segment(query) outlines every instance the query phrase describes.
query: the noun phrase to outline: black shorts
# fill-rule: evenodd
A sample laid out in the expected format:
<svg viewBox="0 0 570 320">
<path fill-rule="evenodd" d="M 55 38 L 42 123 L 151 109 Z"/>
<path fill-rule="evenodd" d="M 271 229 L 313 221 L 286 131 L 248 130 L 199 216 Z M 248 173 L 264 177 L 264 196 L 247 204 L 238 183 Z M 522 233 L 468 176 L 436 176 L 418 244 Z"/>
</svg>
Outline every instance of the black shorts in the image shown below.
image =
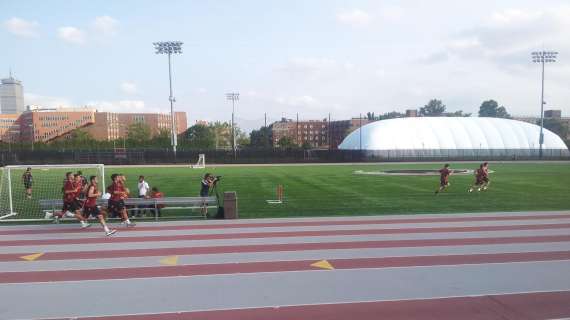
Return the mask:
<svg viewBox="0 0 570 320">
<path fill-rule="evenodd" d="M 25 189 L 31 189 L 33 184 L 32 182 L 24 182 L 24 185 Z"/>
<path fill-rule="evenodd" d="M 448 185 L 449 183 L 447 179 L 440 179 L 440 186 L 444 187 Z"/>
<path fill-rule="evenodd" d="M 124 200 L 116 200 L 118 201 L 109 200 L 108 207 L 109 205 L 109 210 L 112 211 L 119 212 L 125 209 L 125 205 Z"/>
<path fill-rule="evenodd" d="M 88 218 L 90 216 L 96 217 L 102 214 L 100 210 L 99 207 L 95 206 L 93 207 L 84 207 L 83 213 L 84 217 Z"/>
<path fill-rule="evenodd" d="M 82 208 L 82 204 L 78 200 L 74 200 L 70 202 L 64 202 L 62 210 L 65 214 L 66 211 L 69 211 L 73 213 L 76 211 L 81 209 Z"/>
<path fill-rule="evenodd" d="M 483 182 L 488 183 L 489 182 L 489 178 L 488 177 L 484 177 L 482 178 Z"/>
</svg>

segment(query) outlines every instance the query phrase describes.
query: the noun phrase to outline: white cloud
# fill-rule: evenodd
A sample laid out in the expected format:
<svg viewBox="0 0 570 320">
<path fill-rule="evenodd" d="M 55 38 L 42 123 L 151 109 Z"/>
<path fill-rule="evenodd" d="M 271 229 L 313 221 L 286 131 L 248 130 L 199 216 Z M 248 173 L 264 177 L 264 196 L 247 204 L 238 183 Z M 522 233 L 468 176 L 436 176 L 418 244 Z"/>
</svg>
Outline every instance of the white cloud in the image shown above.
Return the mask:
<svg viewBox="0 0 570 320">
<path fill-rule="evenodd" d="M 334 59 L 328 58 L 293 58 L 284 65 L 279 66 L 277 70 L 285 73 L 295 78 L 307 79 L 311 80 L 327 78 L 336 78 L 351 71 L 355 68 L 353 64 L 349 62 L 340 63 Z"/>
<path fill-rule="evenodd" d="M 456 56 L 468 58 L 480 58 L 494 60 L 505 66 L 528 63 L 530 52 L 542 48 L 543 44 L 557 50 L 570 49 L 570 44 L 567 40 L 567 34 L 570 27 L 570 7 L 562 7 L 537 10 L 509 9 L 492 13 L 489 18 L 477 27 L 465 30 L 453 38 L 448 44 L 448 51 Z M 519 60 L 524 57 L 524 62 Z"/>
<path fill-rule="evenodd" d="M 11 33 L 18 36 L 31 38 L 39 36 L 38 30 L 37 29 L 39 25 L 36 21 L 29 21 L 16 17 L 14 17 L 9 19 L 4 22 L 4 27 Z"/>
<path fill-rule="evenodd" d="M 118 21 L 115 19 L 109 16 L 98 16 L 93 20 L 92 24 L 92 28 L 95 33 L 98 33 L 104 35 L 111 36 L 116 34 L 117 33 Z"/>
<path fill-rule="evenodd" d="M 124 94 L 133 95 L 138 93 L 138 89 L 136 84 L 133 82 L 127 81 L 123 81 L 120 86 L 121 90 Z"/>
<path fill-rule="evenodd" d="M 349 25 L 354 27 L 358 27 L 367 25 L 371 22 L 372 18 L 368 13 L 362 10 L 358 9 L 348 10 L 339 12 L 336 17 L 338 22 Z"/>
<path fill-rule="evenodd" d="M 101 101 L 95 100 L 86 103 L 85 105 L 97 110 L 100 112 L 115 112 L 138 113 L 164 113 L 169 111 L 167 109 L 163 110 L 159 108 L 153 107 L 148 107 L 143 100 L 127 100 L 109 101 L 103 100 Z"/>
<path fill-rule="evenodd" d="M 209 91 L 205 88 L 201 87 L 196 90 L 199 94 L 204 94 L 208 92 Z"/>
<path fill-rule="evenodd" d="M 26 105 L 30 105 L 39 106 L 45 108 L 72 108 L 73 105 L 70 99 L 62 97 L 46 96 L 36 94 L 32 93 L 25 93 L 24 99 Z"/>
<path fill-rule="evenodd" d="M 85 43 L 85 33 L 80 29 L 73 27 L 67 26 L 65 27 L 60 27 L 58 30 L 58 34 L 59 38 L 66 42 L 74 44 L 78 44 L 80 45 Z"/>
</svg>

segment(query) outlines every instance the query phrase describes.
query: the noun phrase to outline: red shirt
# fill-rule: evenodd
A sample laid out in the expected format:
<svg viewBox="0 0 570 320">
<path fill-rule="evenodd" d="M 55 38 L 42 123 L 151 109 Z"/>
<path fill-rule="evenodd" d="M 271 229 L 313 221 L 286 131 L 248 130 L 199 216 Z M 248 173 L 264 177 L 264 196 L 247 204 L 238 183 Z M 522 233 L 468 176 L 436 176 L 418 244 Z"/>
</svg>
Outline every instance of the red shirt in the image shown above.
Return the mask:
<svg viewBox="0 0 570 320">
<path fill-rule="evenodd" d="M 151 194 L 151 198 L 163 198 L 164 196 L 162 192 L 152 192 Z"/>
<path fill-rule="evenodd" d="M 125 199 L 127 197 L 126 193 L 126 189 L 122 183 L 113 183 L 111 187 L 111 198 L 109 198 L 113 201 L 117 201 Z"/>
<path fill-rule="evenodd" d="M 98 191 L 97 186 L 96 184 L 90 184 L 87 190 L 87 199 L 85 203 L 85 207 L 95 207 L 97 203 L 97 196 L 89 197 L 89 191 L 92 187 L 93 189 L 92 193 L 97 194 Z"/>
<path fill-rule="evenodd" d="M 65 182 L 64 189 L 64 202 L 68 202 L 67 203 L 74 201 L 75 197 L 76 197 L 75 192 L 76 192 L 76 188 L 73 182 L 68 180 L 68 181 Z M 74 192 L 69 192 L 69 191 L 73 191 Z"/>
<path fill-rule="evenodd" d="M 443 168 L 439 170 L 441 177 L 442 180 L 447 180 L 451 172 L 448 168 Z"/>
</svg>

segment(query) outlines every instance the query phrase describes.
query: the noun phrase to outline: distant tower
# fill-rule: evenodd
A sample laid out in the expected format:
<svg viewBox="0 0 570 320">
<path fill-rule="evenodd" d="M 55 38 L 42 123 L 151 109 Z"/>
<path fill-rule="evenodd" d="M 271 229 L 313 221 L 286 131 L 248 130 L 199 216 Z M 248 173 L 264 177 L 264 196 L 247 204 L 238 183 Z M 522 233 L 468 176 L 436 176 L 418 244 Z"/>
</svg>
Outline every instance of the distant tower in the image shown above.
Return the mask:
<svg viewBox="0 0 570 320">
<path fill-rule="evenodd" d="M 0 89 L 0 114 L 16 114 L 24 112 L 23 86 L 20 81 L 14 78 L 10 70 L 9 78 L 3 79 L 1 80 Z"/>
</svg>

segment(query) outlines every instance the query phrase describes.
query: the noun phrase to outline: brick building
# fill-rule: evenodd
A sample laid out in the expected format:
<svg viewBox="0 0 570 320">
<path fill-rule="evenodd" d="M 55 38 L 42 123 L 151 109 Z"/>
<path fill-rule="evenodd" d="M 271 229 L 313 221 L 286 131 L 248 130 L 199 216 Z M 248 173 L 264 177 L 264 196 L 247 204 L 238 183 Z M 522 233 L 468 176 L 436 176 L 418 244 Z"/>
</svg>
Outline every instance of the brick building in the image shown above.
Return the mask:
<svg viewBox="0 0 570 320">
<path fill-rule="evenodd" d="M 69 137 L 74 130 L 83 129 L 91 135 L 95 140 L 105 140 L 109 141 L 123 138 L 127 136 L 129 126 L 136 123 L 143 123 L 149 126 L 152 136 L 156 135 L 162 130 L 171 131 L 170 114 L 136 113 L 122 113 L 102 112 L 86 109 L 73 109 L 45 110 L 37 109 L 18 114 L 0 115 L 0 141 L 48 142 L 58 138 Z M 177 134 L 183 133 L 187 128 L 187 118 L 185 112 L 175 112 Z"/>
<path fill-rule="evenodd" d="M 366 118 L 352 118 L 349 120 L 331 121 L 330 127 L 331 127 L 330 131 L 331 137 L 331 149 L 337 149 L 339 144 L 352 132 L 360 127 L 372 122 L 373 121 Z"/>
<path fill-rule="evenodd" d="M 566 126 L 570 127 L 570 117 L 562 117 L 562 110 L 544 110 L 544 116 L 545 120 L 552 119 L 556 119 L 566 124 Z M 534 116 L 514 116 L 513 119 L 516 120 L 530 123 L 535 125 L 540 123 L 540 117 Z M 570 129 L 566 137 L 560 137 L 566 140 L 570 140 Z"/>
<path fill-rule="evenodd" d="M 283 137 L 289 137 L 300 146 L 308 142 L 313 148 L 329 148 L 329 136 L 330 138 L 330 147 L 335 150 L 349 133 L 366 124 L 372 121 L 365 119 L 353 118 L 349 120 L 331 121 L 329 126 L 328 120 L 312 120 L 296 121 L 289 119 L 283 119 L 272 124 L 273 145 L 277 146 L 279 140 Z"/>
<path fill-rule="evenodd" d="M 316 120 L 294 121 L 290 119 L 282 119 L 281 121 L 273 123 L 272 125 L 273 145 L 277 146 L 280 139 L 284 137 L 289 137 L 299 146 L 305 143 L 309 143 L 311 146 L 316 148 L 328 146 L 328 121 L 324 120 Z"/>
</svg>

